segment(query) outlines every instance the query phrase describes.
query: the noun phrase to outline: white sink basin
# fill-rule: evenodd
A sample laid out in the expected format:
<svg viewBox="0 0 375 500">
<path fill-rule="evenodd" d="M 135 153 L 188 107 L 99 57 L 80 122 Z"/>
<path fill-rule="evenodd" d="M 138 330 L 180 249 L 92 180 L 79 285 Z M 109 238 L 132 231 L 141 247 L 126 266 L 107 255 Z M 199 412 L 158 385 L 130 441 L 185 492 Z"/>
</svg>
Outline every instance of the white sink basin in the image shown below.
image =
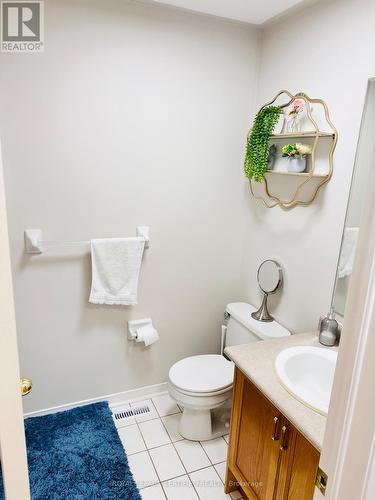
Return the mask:
<svg viewBox="0 0 375 500">
<path fill-rule="evenodd" d="M 278 354 L 275 361 L 275 368 L 282 384 L 292 395 L 306 405 L 323 415 L 327 415 L 328 411 L 335 369 L 337 357 L 337 351 L 329 349 L 317 347 L 312 347 L 298 346 L 285 349 Z"/>
</svg>

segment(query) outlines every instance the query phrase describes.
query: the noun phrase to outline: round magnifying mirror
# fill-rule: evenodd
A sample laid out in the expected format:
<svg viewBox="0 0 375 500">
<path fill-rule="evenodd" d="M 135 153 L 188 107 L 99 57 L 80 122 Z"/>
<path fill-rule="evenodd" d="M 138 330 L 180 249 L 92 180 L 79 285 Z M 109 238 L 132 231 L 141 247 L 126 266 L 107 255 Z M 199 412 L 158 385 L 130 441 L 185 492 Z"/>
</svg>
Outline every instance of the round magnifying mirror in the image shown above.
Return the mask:
<svg viewBox="0 0 375 500">
<path fill-rule="evenodd" d="M 282 270 L 280 265 L 275 261 L 270 259 L 265 261 L 258 267 L 257 277 L 259 286 L 264 293 L 268 294 L 272 294 L 276 292 L 281 285 L 282 281 Z"/>
<path fill-rule="evenodd" d="M 266 260 L 258 267 L 257 278 L 260 289 L 263 291 L 264 295 L 262 303 L 259 309 L 251 314 L 254 319 L 265 322 L 272 322 L 274 319 L 268 311 L 267 302 L 268 295 L 276 292 L 281 286 L 283 277 L 281 266 L 275 261 L 271 259 Z"/>
</svg>

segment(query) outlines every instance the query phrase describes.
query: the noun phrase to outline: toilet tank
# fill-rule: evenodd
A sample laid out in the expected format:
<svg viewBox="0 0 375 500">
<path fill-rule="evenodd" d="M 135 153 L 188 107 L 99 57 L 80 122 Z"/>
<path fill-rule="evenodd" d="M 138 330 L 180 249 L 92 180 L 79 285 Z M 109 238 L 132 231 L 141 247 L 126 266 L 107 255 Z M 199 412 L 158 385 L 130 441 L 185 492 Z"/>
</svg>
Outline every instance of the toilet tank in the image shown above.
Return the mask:
<svg viewBox="0 0 375 500">
<path fill-rule="evenodd" d="M 229 303 L 226 308 L 226 313 L 227 323 L 224 346 L 229 346 L 243 344 L 256 341 L 284 337 L 292 334 L 289 331 L 281 325 L 275 321 L 271 322 L 262 322 L 254 319 L 251 315 L 252 312 L 256 311 L 256 308 L 249 304 L 245 303 Z"/>
</svg>

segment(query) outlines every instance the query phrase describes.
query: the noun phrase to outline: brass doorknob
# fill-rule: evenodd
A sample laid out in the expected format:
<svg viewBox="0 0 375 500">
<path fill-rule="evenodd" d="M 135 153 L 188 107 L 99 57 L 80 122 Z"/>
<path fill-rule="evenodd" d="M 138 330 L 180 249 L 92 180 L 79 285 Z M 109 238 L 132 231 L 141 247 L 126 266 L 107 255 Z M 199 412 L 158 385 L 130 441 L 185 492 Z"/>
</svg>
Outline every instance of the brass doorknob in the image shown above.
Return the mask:
<svg viewBox="0 0 375 500">
<path fill-rule="evenodd" d="M 29 394 L 32 389 L 32 382 L 30 379 L 26 378 L 21 378 L 20 382 L 21 394 L 23 396 Z"/>
</svg>

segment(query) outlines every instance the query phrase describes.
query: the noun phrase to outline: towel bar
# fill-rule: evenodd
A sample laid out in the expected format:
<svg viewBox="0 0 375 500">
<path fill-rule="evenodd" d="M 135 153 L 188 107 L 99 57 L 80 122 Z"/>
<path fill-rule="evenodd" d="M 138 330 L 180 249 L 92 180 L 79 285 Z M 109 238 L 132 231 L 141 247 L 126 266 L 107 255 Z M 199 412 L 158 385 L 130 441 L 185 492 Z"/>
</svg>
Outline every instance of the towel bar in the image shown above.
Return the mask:
<svg viewBox="0 0 375 500">
<path fill-rule="evenodd" d="M 49 246 L 79 246 L 90 245 L 90 240 L 74 241 L 43 241 L 43 234 L 41 229 L 28 229 L 24 231 L 25 248 L 25 252 L 29 254 L 40 254 L 44 252 L 44 247 Z M 145 242 L 145 248 L 149 248 L 150 245 L 149 234 L 150 229 L 149 226 L 138 226 L 136 229 L 136 237 L 143 237 Z"/>
</svg>

